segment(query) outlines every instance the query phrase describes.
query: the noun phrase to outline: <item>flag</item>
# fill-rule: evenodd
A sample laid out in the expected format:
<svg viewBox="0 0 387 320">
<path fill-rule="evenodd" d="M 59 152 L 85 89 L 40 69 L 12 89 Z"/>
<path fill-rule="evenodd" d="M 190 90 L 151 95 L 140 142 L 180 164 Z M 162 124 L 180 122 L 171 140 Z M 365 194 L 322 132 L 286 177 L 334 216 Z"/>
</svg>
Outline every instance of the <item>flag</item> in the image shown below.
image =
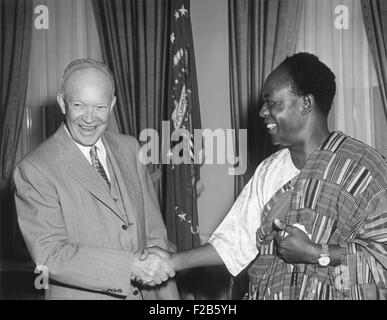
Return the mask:
<svg viewBox="0 0 387 320">
<path fill-rule="evenodd" d="M 199 165 L 194 163 L 194 129 L 200 129 L 201 125 L 193 41 L 190 14 L 190 0 L 172 0 L 170 20 L 168 96 L 167 113 L 171 137 L 175 131 L 181 133 L 180 141 L 171 141 L 170 146 L 165 150 L 168 163 L 165 167 L 165 176 L 164 209 L 166 226 L 169 240 L 175 250 L 180 251 L 196 247 L 200 245 L 197 205 L 197 184 L 200 178 L 199 173 Z M 177 158 L 183 156 L 185 163 L 178 163 Z M 179 144 L 184 148 L 178 148 Z"/>
</svg>

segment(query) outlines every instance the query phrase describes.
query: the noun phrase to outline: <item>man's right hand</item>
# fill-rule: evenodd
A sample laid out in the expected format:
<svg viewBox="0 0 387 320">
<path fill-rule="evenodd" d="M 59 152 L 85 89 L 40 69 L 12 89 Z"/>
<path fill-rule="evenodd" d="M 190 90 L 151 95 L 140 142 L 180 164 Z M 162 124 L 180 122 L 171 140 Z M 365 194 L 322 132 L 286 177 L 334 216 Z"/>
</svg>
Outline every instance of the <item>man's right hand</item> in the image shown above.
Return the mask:
<svg viewBox="0 0 387 320">
<path fill-rule="evenodd" d="M 172 254 L 167 251 L 155 246 L 156 247 L 151 247 L 145 248 L 140 256 L 134 260 L 133 267 L 133 271 L 131 279 L 140 283 L 147 286 L 153 286 L 158 285 L 167 280 L 175 276 L 175 272 L 176 268 L 172 261 Z"/>
</svg>

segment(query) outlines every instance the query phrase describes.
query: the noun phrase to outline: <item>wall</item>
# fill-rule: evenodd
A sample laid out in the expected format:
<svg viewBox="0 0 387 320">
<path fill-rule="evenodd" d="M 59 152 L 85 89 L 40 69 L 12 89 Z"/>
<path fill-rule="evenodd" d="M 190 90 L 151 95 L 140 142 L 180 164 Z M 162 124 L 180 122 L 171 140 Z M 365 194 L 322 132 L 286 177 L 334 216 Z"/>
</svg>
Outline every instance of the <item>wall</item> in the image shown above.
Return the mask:
<svg viewBox="0 0 387 320">
<path fill-rule="evenodd" d="M 198 81 L 202 127 L 214 130 L 218 128 L 231 128 L 230 107 L 228 55 L 228 17 L 227 0 L 191 0 L 191 17 Z M 233 176 L 228 175 L 228 165 L 208 165 L 203 166 L 201 170 L 201 178 L 204 183 L 204 189 L 198 201 L 199 219 L 199 226 L 202 240 L 206 241 L 216 227 L 221 221 L 233 203 Z"/>
</svg>

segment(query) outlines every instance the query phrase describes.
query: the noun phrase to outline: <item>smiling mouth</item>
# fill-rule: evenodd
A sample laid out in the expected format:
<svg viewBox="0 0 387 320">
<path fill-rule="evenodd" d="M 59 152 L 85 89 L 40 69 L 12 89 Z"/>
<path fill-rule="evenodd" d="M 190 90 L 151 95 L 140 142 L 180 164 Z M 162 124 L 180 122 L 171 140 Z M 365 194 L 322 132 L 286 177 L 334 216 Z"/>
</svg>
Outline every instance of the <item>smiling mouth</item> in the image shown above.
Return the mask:
<svg viewBox="0 0 387 320">
<path fill-rule="evenodd" d="M 80 126 L 82 132 L 89 133 L 91 133 L 95 131 L 97 127 L 95 126 L 89 126 L 79 125 L 79 128 Z"/>
<path fill-rule="evenodd" d="M 272 130 L 276 128 L 277 126 L 277 124 L 273 123 L 270 123 L 266 124 L 267 129 Z"/>
</svg>

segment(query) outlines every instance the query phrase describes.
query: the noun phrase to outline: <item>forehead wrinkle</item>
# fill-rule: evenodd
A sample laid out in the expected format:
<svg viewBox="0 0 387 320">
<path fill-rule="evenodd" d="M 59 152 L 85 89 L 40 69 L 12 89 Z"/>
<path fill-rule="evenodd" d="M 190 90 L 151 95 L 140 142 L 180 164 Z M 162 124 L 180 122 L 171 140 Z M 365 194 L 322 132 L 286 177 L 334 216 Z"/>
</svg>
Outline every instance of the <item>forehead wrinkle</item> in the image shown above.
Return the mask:
<svg viewBox="0 0 387 320">
<path fill-rule="evenodd" d="M 98 69 L 94 68 L 87 68 L 89 70 L 85 70 L 85 68 L 82 70 L 78 69 L 68 75 L 66 82 L 65 81 L 64 86 L 63 95 L 67 95 L 70 90 L 73 92 L 83 92 L 83 86 L 88 83 L 88 79 L 92 76 L 92 81 L 99 81 L 98 85 L 104 86 L 110 92 L 109 99 L 113 97 L 114 93 L 114 89 L 113 84 L 110 80 L 110 77 L 104 72 Z M 92 73 L 97 73 L 95 74 Z"/>
<path fill-rule="evenodd" d="M 68 74 L 65 75 L 63 80 L 62 87 L 62 94 L 66 95 L 66 89 L 68 89 L 70 83 L 73 83 L 72 84 L 81 78 L 84 77 L 90 76 L 91 72 L 97 73 L 99 75 L 103 75 L 106 80 L 110 83 L 112 94 L 113 97 L 114 93 L 114 80 L 110 77 L 112 76 L 105 71 L 91 66 L 85 66 L 87 67 L 82 67 L 71 70 Z"/>
</svg>

